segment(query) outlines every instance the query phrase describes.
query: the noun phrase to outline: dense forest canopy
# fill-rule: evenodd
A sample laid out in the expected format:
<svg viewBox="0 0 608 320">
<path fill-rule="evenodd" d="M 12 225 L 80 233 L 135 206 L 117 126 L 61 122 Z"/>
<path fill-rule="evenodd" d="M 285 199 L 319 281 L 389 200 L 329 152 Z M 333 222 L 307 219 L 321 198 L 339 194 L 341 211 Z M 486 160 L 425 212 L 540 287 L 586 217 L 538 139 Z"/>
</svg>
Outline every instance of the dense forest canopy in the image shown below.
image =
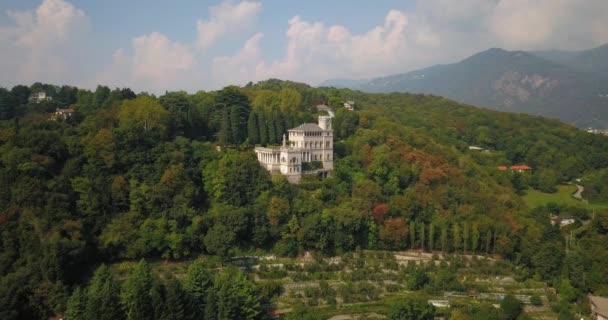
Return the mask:
<svg viewBox="0 0 608 320">
<path fill-rule="evenodd" d="M 255 298 L 260 289 L 243 272 L 229 268 L 211 277 L 202 266 L 193 265 L 186 279 L 158 279 L 143 260 L 125 281 L 114 279 L 103 264 L 142 259 L 184 260 L 212 254 L 225 262 L 228 257 L 256 252 L 272 252 L 280 256 L 296 256 L 310 250 L 325 255 L 337 255 L 362 249 L 441 251 L 445 252 L 491 254 L 509 259 L 522 270 L 522 277 L 543 279 L 556 286 L 565 282 L 582 298 L 585 293 L 608 294 L 608 212 L 588 212 L 584 209 L 553 205 L 530 209 L 520 197 L 530 188 L 552 193 L 558 185 L 584 176 L 589 200 L 608 201 L 608 139 L 555 121 L 532 116 L 478 109 L 435 96 L 403 94 L 369 94 L 345 89 L 319 88 L 287 81 L 270 80 L 211 92 L 168 92 L 161 96 L 99 86 L 94 91 L 39 83 L 0 90 L 0 316 L 4 319 L 41 318 L 66 313 L 70 319 L 92 319 L 96 309 L 106 308 L 108 319 L 168 318 L 181 312 L 205 315 L 205 319 L 259 319 L 261 301 Z M 258 164 L 252 146 L 278 144 L 286 130 L 301 123 L 315 121 L 318 103 L 337 110 L 334 120 L 336 162 L 332 176 L 321 181 L 311 176 L 298 185 L 289 184 L 282 176 L 272 176 Z M 574 215 L 588 224 L 567 243 L 559 228 L 549 224 L 551 215 Z M 533 167 L 532 173 L 502 172 L 496 167 L 523 164 Z M 356 100 L 357 111 L 350 112 L 341 107 L 344 100 Z M 67 117 L 53 117 L 57 109 L 75 109 Z M 48 99 L 29 99 L 36 92 L 46 92 Z M 471 151 L 468 146 L 476 146 L 486 151 Z M 397 306 L 393 313 L 405 313 Z"/>
</svg>

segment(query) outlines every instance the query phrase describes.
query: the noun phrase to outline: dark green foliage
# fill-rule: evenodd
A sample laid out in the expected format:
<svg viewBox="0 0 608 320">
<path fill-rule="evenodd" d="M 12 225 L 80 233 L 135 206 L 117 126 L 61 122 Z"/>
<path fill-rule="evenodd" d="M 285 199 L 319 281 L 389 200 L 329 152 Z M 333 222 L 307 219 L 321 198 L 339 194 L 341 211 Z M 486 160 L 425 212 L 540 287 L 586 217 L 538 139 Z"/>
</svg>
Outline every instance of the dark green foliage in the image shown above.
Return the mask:
<svg viewBox="0 0 608 320">
<path fill-rule="evenodd" d="M 119 295 L 120 293 L 120 288 L 113 278 L 107 266 L 101 265 L 96 271 L 87 289 L 86 293 L 87 297 L 86 302 L 86 315 L 85 319 L 97 319 L 101 320 L 118 319 L 124 318 L 124 314 L 122 312 L 122 308 Z"/>
<path fill-rule="evenodd" d="M 514 320 L 518 318 L 523 311 L 523 303 L 517 299 L 512 295 L 506 295 L 500 303 L 500 307 L 504 314 L 507 320 Z"/>
<path fill-rule="evenodd" d="M 164 320 L 178 320 L 185 319 L 190 315 L 187 308 L 188 306 L 188 298 L 185 293 L 182 287 L 180 281 L 173 279 L 167 282 L 166 287 L 166 300 L 164 301 L 165 307 L 160 318 Z"/>
<path fill-rule="evenodd" d="M 149 265 L 146 261 L 142 259 L 137 266 L 131 273 L 123 285 L 121 292 L 121 297 L 127 320 L 150 319 L 154 317 L 154 305 L 152 304 L 151 293 L 153 285 L 153 280 Z"/>
<path fill-rule="evenodd" d="M 390 307 L 387 317 L 387 319 L 392 320 L 409 320 L 413 319 L 422 320 L 430 320 L 434 319 L 435 311 L 434 307 L 426 302 L 426 300 L 417 298 L 413 298 L 407 297 L 401 301 L 391 306 Z"/>
<path fill-rule="evenodd" d="M 530 299 L 530 303 L 534 306 L 542 306 L 543 304 L 542 300 L 539 295 L 533 294 Z"/>
<path fill-rule="evenodd" d="M 17 106 L 19 102 L 18 101 L 11 92 L 3 88 L 0 88 L 0 120 L 6 120 L 10 119 L 14 117 Z"/>
<path fill-rule="evenodd" d="M 67 303 L 66 319 L 71 320 L 82 320 L 87 319 L 87 308 L 86 310 L 87 297 L 86 292 L 79 287 L 74 290 L 74 291 L 69 299 Z"/>
<path fill-rule="evenodd" d="M 256 113 L 255 112 L 251 112 L 248 120 L 247 127 L 249 143 L 253 145 L 255 145 L 261 143 L 260 136 L 260 129 L 258 117 Z"/>
</svg>

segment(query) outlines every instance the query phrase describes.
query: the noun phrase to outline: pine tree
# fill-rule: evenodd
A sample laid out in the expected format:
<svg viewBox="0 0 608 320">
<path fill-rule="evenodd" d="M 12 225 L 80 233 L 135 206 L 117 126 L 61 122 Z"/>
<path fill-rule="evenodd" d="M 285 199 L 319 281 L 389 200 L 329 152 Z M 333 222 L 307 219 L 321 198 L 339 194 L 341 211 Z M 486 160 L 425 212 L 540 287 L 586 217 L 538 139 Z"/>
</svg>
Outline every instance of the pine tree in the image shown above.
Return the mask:
<svg viewBox="0 0 608 320">
<path fill-rule="evenodd" d="M 71 320 L 82 320 L 86 319 L 86 305 L 87 299 L 85 291 L 78 287 L 77 287 L 72 294 L 67 303 L 66 319 Z"/>
<path fill-rule="evenodd" d="M 181 320 L 186 318 L 187 314 L 187 297 L 179 281 L 174 278 L 167 283 L 166 288 L 166 294 L 165 309 L 161 319 L 170 320 Z"/>
<path fill-rule="evenodd" d="M 188 268 L 188 275 L 185 282 L 185 289 L 188 294 L 192 311 L 196 318 L 202 318 L 205 314 L 206 306 L 209 295 L 213 286 L 213 277 L 205 268 L 201 261 L 196 261 Z"/>
<path fill-rule="evenodd" d="M 255 112 L 251 112 L 249 116 L 248 122 L 247 126 L 249 143 L 253 145 L 260 143 L 260 131 L 259 127 L 257 114 Z"/>
<path fill-rule="evenodd" d="M 120 305 L 120 299 L 119 295 L 120 289 L 117 283 L 114 281 L 109 269 L 106 265 L 101 265 L 96 271 L 87 290 L 86 319 L 99 320 L 121 319 L 125 318 Z"/>
<path fill-rule="evenodd" d="M 217 310 L 217 297 L 213 287 L 209 291 L 208 289 L 207 295 L 205 300 L 204 315 L 204 319 L 207 320 L 216 320 L 218 319 Z"/>
<path fill-rule="evenodd" d="M 122 289 L 121 296 L 128 320 L 152 319 L 154 315 L 154 309 L 151 303 L 151 298 L 150 294 L 153 284 L 150 268 L 147 262 L 143 258 L 125 282 Z"/>
</svg>

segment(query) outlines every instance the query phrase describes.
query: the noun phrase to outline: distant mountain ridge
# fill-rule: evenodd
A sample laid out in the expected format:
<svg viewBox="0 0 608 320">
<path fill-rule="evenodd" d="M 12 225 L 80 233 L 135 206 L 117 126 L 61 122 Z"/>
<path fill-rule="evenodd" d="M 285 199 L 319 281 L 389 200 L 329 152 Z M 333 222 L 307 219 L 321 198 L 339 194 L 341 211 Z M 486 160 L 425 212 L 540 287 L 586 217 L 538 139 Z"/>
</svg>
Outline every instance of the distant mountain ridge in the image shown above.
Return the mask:
<svg viewBox="0 0 608 320">
<path fill-rule="evenodd" d="M 350 88 L 368 92 L 406 92 L 438 95 L 477 106 L 503 111 L 528 113 L 552 118 L 556 118 L 579 127 L 608 127 L 608 45 L 597 48 L 578 52 L 556 51 L 533 52 L 511 51 L 494 48 L 475 54 L 457 63 L 433 66 L 415 71 L 378 78 L 369 81 L 348 86 Z M 325 85 L 333 86 L 329 80 Z M 348 83 L 342 79 L 342 84 Z"/>
</svg>

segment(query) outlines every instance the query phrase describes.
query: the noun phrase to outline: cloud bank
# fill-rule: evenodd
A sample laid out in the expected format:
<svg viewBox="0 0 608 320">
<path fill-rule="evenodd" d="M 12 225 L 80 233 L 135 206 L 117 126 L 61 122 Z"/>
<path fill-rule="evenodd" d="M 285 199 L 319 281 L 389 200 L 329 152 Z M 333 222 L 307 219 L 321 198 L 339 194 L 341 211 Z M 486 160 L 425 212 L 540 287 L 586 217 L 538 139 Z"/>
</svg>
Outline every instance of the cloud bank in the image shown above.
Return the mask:
<svg viewBox="0 0 608 320">
<path fill-rule="evenodd" d="M 383 20 L 363 32 L 353 32 L 348 26 L 334 25 L 297 15 L 278 25 L 286 30 L 282 39 L 270 39 L 256 28 L 256 22 L 263 14 L 262 3 L 250 1 L 224 1 L 208 8 L 207 16 L 191 23 L 197 37 L 189 41 L 177 41 L 157 30 L 133 37 L 130 47 L 116 49 L 109 65 L 103 66 L 94 74 L 79 74 L 71 63 L 79 52 L 76 45 L 86 33 L 90 23 L 87 14 L 65 0 L 43 0 L 37 9 L 30 11 L 11 11 L 7 13 L 11 24 L 0 28 L 0 47 L 4 58 L 0 62 L 0 82 L 9 84 L 39 81 L 93 85 L 99 83 L 150 91 L 213 89 L 230 84 L 242 84 L 274 77 L 302 81 L 314 84 L 329 78 L 366 78 L 411 70 L 433 64 L 458 61 L 475 52 L 492 47 L 527 50 L 548 49 L 584 49 L 608 43 L 608 0 L 464 0 L 456 2 L 451 0 L 419 0 L 411 11 L 387 10 Z M 266 59 L 265 47 L 270 41 L 285 43 L 277 59 Z M 233 52 L 229 52 L 224 42 L 238 40 L 245 41 Z"/>
</svg>

